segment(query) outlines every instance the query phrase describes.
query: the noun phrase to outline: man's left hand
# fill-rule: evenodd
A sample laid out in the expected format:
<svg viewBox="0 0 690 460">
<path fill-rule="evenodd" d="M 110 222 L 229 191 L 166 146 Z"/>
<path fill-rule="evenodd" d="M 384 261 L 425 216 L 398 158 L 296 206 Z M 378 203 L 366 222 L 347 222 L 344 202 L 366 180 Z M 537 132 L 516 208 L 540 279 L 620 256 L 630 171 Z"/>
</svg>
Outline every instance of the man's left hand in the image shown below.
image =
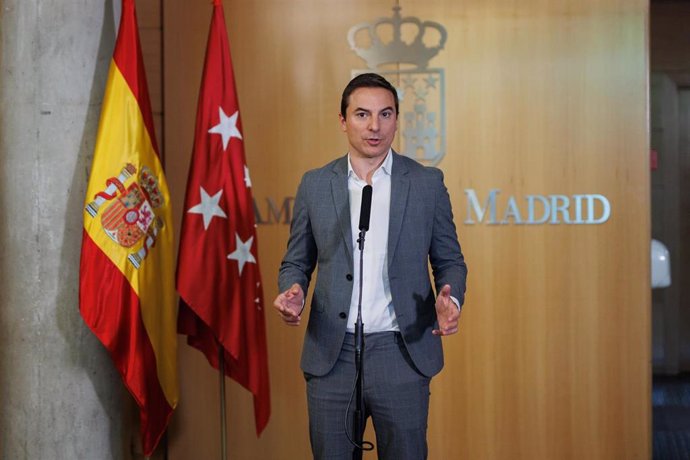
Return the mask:
<svg viewBox="0 0 690 460">
<path fill-rule="evenodd" d="M 432 331 L 433 334 L 443 336 L 454 334 L 458 332 L 458 324 L 461 311 L 450 296 L 451 289 L 450 285 L 445 284 L 437 296 L 435 306 L 439 328 Z"/>
</svg>

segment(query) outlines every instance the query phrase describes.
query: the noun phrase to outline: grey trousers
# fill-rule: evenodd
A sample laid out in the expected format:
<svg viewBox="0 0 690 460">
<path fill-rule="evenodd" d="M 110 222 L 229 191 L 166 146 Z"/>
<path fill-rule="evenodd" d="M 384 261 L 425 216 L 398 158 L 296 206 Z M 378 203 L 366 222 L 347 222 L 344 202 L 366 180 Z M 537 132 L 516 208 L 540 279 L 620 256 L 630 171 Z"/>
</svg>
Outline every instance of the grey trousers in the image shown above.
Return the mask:
<svg viewBox="0 0 690 460">
<path fill-rule="evenodd" d="M 363 371 L 364 401 L 366 418 L 371 417 L 376 435 L 376 447 L 379 460 L 422 460 L 427 458 L 427 443 L 426 439 L 429 399 L 429 378 L 419 373 L 409 357 L 399 333 L 384 332 L 365 335 Z M 355 404 L 353 393 L 355 381 L 354 348 L 354 335 L 347 334 L 338 360 L 333 369 L 324 376 L 315 376 L 305 373 L 310 429 L 310 439 L 314 458 L 318 460 L 352 460 L 355 448 L 346 438 L 345 428 L 353 440 L 353 424 Z M 346 410 L 351 397 L 352 403 L 346 419 Z"/>
</svg>

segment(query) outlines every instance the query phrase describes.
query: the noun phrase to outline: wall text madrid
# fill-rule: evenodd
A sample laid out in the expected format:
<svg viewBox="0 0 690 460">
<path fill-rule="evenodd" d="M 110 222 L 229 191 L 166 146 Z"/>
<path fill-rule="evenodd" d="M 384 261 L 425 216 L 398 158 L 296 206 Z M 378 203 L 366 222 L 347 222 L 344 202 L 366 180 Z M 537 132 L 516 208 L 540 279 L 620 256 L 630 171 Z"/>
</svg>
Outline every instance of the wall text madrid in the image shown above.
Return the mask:
<svg viewBox="0 0 690 460">
<path fill-rule="evenodd" d="M 505 196 L 500 194 L 500 189 L 491 189 L 486 197 L 480 198 L 474 189 L 465 189 L 466 201 L 466 218 L 463 223 L 469 225 L 478 224 L 501 225 L 515 224 L 523 225 L 558 224 L 602 224 L 609 219 L 611 212 L 611 206 L 609 200 L 601 194 L 577 194 L 569 196 L 560 194 L 544 195 L 535 194 L 518 197 L 510 195 Z"/>
<path fill-rule="evenodd" d="M 271 197 L 266 197 L 265 199 L 257 201 L 256 196 L 254 199 L 254 205 L 255 221 L 257 225 L 289 225 L 292 218 L 292 212 L 294 201 L 294 197 L 289 196 L 281 198 L 283 200 L 276 200 Z"/>
</svg>

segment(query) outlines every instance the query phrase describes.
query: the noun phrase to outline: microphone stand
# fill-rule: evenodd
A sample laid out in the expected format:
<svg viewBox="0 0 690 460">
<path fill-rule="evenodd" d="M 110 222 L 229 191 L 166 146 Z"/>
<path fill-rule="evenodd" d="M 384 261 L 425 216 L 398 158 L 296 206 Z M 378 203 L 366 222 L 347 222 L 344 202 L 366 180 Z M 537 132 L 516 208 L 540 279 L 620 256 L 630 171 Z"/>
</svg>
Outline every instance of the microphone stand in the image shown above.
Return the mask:
<svg viewBox="0 0 690 460">
<path fill-rule="evenodd" d="M 354 413 L 354 430 L 355 442 L 357 446 L 353 454 L 353 460 L 361 460 L 363 455 L 363 439 L 365 423 L 365 417 L 363 397 L 363 367 L 364 339 L 362 315 L 362 298 L 363 276 L 363 254 L 366 229 L 360 229 L 358 241 L 360 251 L 359 292 L 357 316 L 354 335 L 355 343 L 356 390 L 355 401 L 356 407 Z"/>
</svg>

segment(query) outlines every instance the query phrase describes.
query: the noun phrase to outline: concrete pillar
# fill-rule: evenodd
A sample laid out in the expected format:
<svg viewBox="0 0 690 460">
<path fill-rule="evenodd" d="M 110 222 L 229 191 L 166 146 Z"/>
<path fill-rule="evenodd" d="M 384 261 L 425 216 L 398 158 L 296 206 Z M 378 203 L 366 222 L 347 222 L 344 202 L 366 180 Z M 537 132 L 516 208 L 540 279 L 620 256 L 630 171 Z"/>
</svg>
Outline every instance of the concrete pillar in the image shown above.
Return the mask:
<svg viewBox="0 0 690 460">
<path fill-rule="evenodd" d="M 115 32 L 112 1 L 0 0 L 0 218 L 0 405 L 0 459 L 130 459 L 131 400 L 105 350 L 84 324 L 78 312 L 78 273 L 82 223 L 82 206 L 108 69 L 114 45 Z"/>
</svg>

